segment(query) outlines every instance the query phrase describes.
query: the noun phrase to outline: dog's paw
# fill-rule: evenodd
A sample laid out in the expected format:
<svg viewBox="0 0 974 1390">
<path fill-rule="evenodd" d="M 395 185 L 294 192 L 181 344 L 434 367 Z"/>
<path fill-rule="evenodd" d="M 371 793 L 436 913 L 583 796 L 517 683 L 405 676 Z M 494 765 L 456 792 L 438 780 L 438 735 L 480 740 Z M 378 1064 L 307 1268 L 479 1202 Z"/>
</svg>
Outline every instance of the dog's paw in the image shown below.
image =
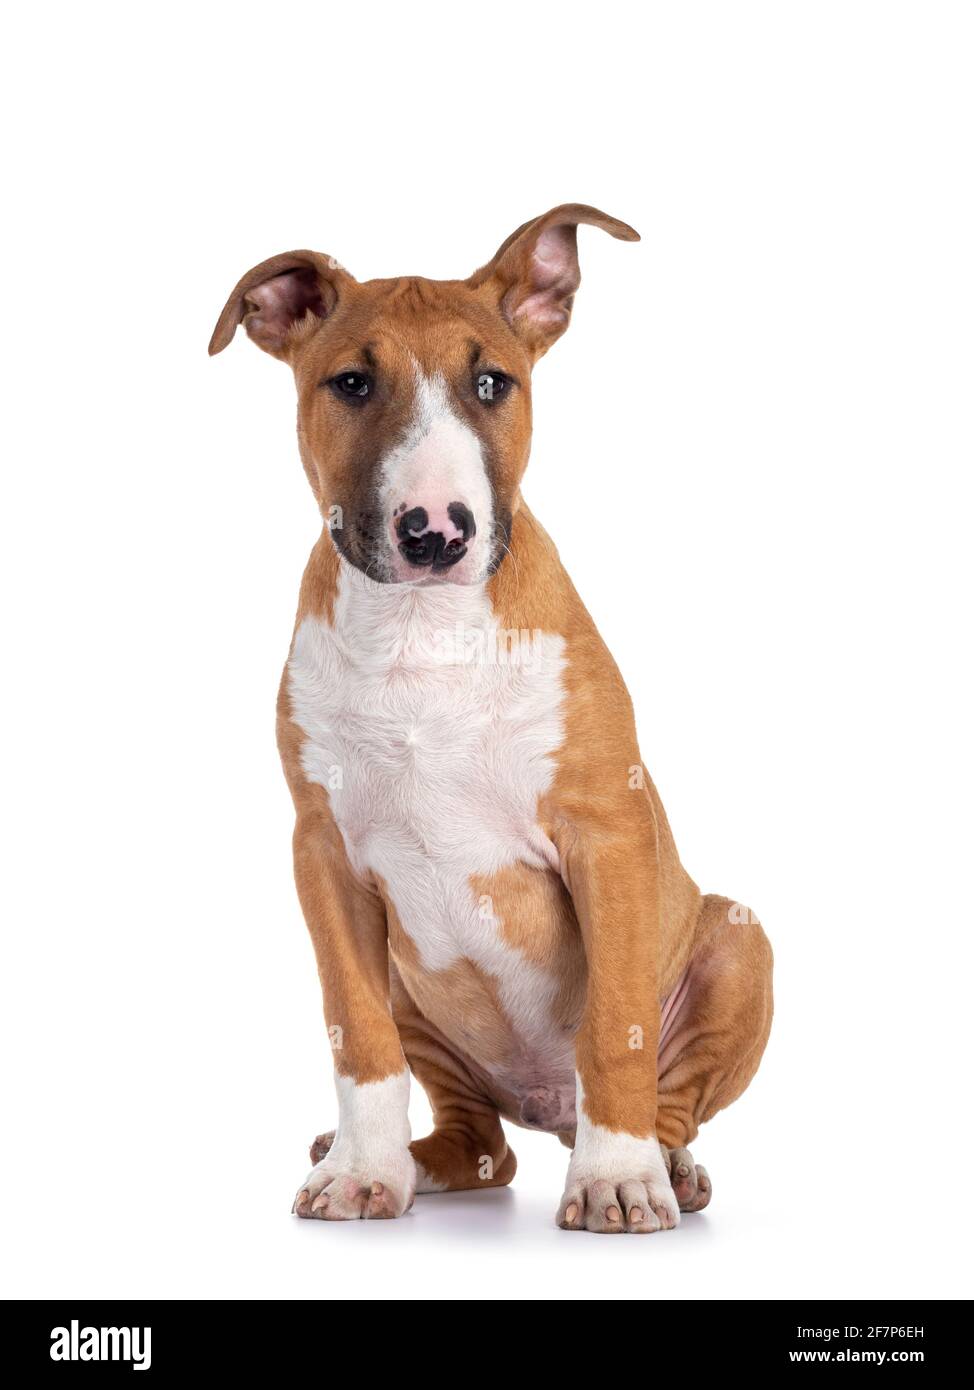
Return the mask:
<svg viewBox="0 0 974 1390">
<path fill-rule="evenodd" d="M 663 1153 L 674 1193 L 681 1211 L 690 1213 L 703 1210 L 710 1202 L 712 1194 L 712 1186 L 705 1168 L 696 1164 L 688 1148 L 668 1149 L 663 1148 Z"/>
<path fill-rule="evenodd" d="M 571 1179 L 561 1200 L 557 1218 L 558 1225 L 567 1230 L 585 1230 L 596 1233 L 625 1233 L 646 1234 L 675 1227 L 679 1222 L 679 1211 L 672 1190 L 667 1183 L 665 1189 L 642 1178 L 600 1179 Z"/>
<path fill-rule="evenodd" d="M 676 1227 L 680 1219 L 678 1203 L 669 1179 L 663 1153 L 656 1140 L 640 1140 L 627 1136 L 616 1136 L 606 1132 L 593 1154 L 591 1142 L 576 1143 L 557 1217 L 557 1224 L 564 1229 L 610 1234 L 621 1233 L 647 1234 Z"/>
<path fill-rule="evenodd" d="M 379 1158 L 373 1155 L 358 1157 L 353 1153 L 342 1154 L 332 1135 L 319 1137 L 312 1149 L 312 1155 L 324 1139 L 328 1140 L 322 1158 L 317 1161 L 296 1195 L 292 1209 L 298 1217 L 325 1220 L 389 1219 L 400 1216 L 412 1206 L 416 1185 L 416 1165 L 407 1148 Z"/>
</svg>

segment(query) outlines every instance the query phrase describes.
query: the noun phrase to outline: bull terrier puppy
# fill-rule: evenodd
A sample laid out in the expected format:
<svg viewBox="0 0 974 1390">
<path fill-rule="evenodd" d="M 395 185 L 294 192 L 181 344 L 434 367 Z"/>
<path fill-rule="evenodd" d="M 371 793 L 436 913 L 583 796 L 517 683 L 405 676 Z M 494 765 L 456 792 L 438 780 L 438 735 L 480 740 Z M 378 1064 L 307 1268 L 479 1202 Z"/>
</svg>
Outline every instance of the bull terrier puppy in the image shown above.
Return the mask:
<svg viewBox="0 0 974 1390">
<path fill-rule="evenodd" d="M 247 272 L 228 298 L 209 347 L 222 352 L 241 323 L 255 344 L 292 367 L 297 386 L 299 451 L 325 525 L 304 573 L 292 643 L 279 695 L 279 747 L 296 810 L 294 849 L 296 883 L 317 959 L 338 1092 L 338 1130 L 319 1137 L 293 1207 L 298 1216 L 329 1221 L 401 1217 L 417 1194 L 509 1184 L 517 1166 L 500 1120 L 554 1134 L 572 1151 L 556 1221 L 568 1231 L 647 1233 L 668 1229 L 710 1201 L 711 1181 L 688 1151 L 701 1123 L 742 1094 L 755 1072 L 771 1029 L 772 951 L 752 912 L 727 897 L 702 894 L 681 864 L 661 801 L 640 757 L 631 702 L 619 672 L 545 533 L 519 493 L 531 442 L 531 368 L 568 326 L 578 281 L 577 226 L 592 225 L 625 242 L 639 240 L 633 228 L 591 207 L 570 203 L 523 224 L 465 281 L 407 277 L 359 282 L 333 257 L 308 250 L 276 255 Z M 432 1102 L 434 1132 L 412 1141 L 407 1110 L 411 1072 Z"/>
</svg>

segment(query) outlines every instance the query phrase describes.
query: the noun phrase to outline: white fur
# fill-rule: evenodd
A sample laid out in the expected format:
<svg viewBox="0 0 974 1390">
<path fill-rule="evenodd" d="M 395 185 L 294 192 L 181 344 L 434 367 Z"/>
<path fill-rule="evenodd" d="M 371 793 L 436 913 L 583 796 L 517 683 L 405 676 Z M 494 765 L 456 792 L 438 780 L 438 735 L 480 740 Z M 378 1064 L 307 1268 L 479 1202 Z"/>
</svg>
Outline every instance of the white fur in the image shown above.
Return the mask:
<svg viewBox="0 0 974 1390">
<path fill-rule="evenodd" d="M 658 1141 L 654 1135 L 638 1136 L 611 1130 L 590 1120 L 584 1109 L 584 1095 L 581 1079 L 577 1078 L 576 1114 L 577 1118 L 576 1138 L 566 1181 L 566 1193 L 571 1193 L 596 1181 L 603 1180 L 615 1184 L 629 1180 L 637 1180 L 644 1183 L 652 1200 L 663 1203 L 672 1214 L 674 1225 L 679 1223 L 679 1211 Z"/>
<path fill-rule="evenodd" d="M 494 523 L 492 494 L 478 434 L 454 412 L 446 382 L 440 374 L 427 378 L 416 363 L 415 413 L 404 438 L 390 450 L 381 463 L 377 490 L 381 514 L 389 525 L 402 507 L 421 506 L 439 518 L 438 524 L 447 528 L 446 509 L 451 502 L 463 502 L 473 514 L 477 530 L 454 577 L 466 577 L 466 582 L 483 580 L 490 562 Z"/>
<path fill-rule="evenodd" d="M 416 1167 L 408 1147 L 411 1136 L 408 1114 L 408 1103 L 410 1083 L 408 1068 L 399 1073 L 377 1082 L 358 1084 L 351 1078 L 336 1074 L 336 1088 L 339 1104 L 339 1121 L 334 1142 L 329 1152 L 312 1170 L 303 1186 L 314 1195 L 336 1177 L 352 1177 L 365 1186 L 377 1180 L 393 1188 L 408 1201 L 416 1187 Z"/>
<path fill-rule="evenodd" d="M 432 1178 L 421 1164 L 416 1163 L 416 1194 L 427 1194 L 449 1191 L 449 1184 Z"/>
<path fill-rule="evenodd" d="M 401 926 L 414 942 L 427 971 L 445 970 L 465 956 L 494 978 L 506 1014 L 539 1074 L 573 1072 L 572 1049 L 550 1021 L 558 980 L 501 940 L 499 918 L 473 894 L 471 875 L 489 876 L 518 862 L 559 872 L 558 852 L 537 823 L 538 798 L 550 787 L 555 771 L 554 753 L 562 741 L 564 638 L 552 633 L 523 634 L 508 656 L 484 587 L 379 585 L 343 562 L 332 627 L 325 619 L 306 617 L 296 634 L 288 670 L 292 716 L 306 734 L 301 757 L 306 776 L 326 789 L 352 866 L 365 879 L 378 875 L 391 895 Z"/>
</svg>

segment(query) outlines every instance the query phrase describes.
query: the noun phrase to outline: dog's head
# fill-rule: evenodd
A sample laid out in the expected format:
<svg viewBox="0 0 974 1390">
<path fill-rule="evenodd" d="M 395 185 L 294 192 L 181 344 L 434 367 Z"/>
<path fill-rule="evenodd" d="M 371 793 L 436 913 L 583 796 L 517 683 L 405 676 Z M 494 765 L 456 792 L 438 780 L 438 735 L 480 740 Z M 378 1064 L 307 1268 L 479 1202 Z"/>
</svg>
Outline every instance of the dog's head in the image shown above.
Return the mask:
<svg viewBox="0 0 974 1390">
<path fill-rule="evenodd" d="M 503 560 L 528 454 L 531 429 L 530 374 L 534 363 L 566 329 L 579 280 L 577 225 L 592 224 L 623 240 L 639 240 L 634 229 L 588 206 L 563 205 L 523 225 L 505 241 L 490 262 L 463 281 L 434 281 L 417 277 L 358 282 L 340 263 L 321 253 L 300 250 L 276 256 L 251 269 L 234 288 L 218 321 L 208 348 L 213 355 L 227 346 L 241 321 L 255 344 L 291 365 L 299 392 L 298 433 L 304 466 L 335 544 L 345 559 L 378 582 L 481 583 Z"/>
</svg>

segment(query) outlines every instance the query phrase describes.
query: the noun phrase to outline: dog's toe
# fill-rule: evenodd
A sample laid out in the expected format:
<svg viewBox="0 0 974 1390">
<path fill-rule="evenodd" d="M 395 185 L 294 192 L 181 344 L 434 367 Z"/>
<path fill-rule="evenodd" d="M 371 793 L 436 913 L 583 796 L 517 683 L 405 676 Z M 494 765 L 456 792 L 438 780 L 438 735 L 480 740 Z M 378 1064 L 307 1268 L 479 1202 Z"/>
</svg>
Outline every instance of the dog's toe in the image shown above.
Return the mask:
<svg viewBox="0 0 974 1390">
<path fill-rule="evenodd" d="M 569 1230 L 580 1230 L 585 1228 L 585 1192 L 583 1186 L 569 1188 L 564 1194 L 556 1218 L 557 1223 L 561 1228 Z"/>
<path fill-rule="evenodd" d="M 701 1210 L 708 1205 L 712 1192 L 710 1181 L 705 1169 L 701 1166 L 696 1164 L 688 1148 L 676 1148 L 669 1151 L 667 1157 L 673 1191 L 682 1212 L 695 1212 Z"/>
<path fill-rule="evenodd" d="M 702 1165 L 696 1165 L 697 1189 L 696 1195 L 684 1209 L 689 1212 L 695 1212 L 703 1210 L 710 1202 L 712 1194 L 712 1189 L 710 1180 L 706 1170 Z"/>
<path fill-rule="evenodd" d="M 615 1234 L 624 1232 L 626 1228 L 623 1218 L 623 1206 L 613 1183 L 603 1180 L 592 1183 L 587 1189 L 585 1225 L 587 1230 L 599 1233 Z"/>
<path fill-rule="evenodd" d="M 644 1183 L 636 1180 L 629 1180 L 619 1184 L 618 1194 L 623 1206 L 627 1230 L 633 1233 L 651 1233 L 660 1229 L 662 1224 L 652 1204 L 649 1193 Z"/>
<path fill-rule="evenodd" d="M 310 1159 L 314 1166 L 327 1156 L 335 1140 L 335 1131 L 330 1131 L 315 1137 L 310 1149 Z"/>
</svg>

